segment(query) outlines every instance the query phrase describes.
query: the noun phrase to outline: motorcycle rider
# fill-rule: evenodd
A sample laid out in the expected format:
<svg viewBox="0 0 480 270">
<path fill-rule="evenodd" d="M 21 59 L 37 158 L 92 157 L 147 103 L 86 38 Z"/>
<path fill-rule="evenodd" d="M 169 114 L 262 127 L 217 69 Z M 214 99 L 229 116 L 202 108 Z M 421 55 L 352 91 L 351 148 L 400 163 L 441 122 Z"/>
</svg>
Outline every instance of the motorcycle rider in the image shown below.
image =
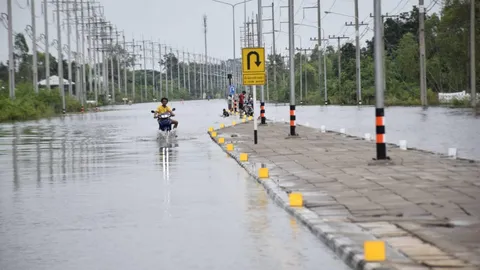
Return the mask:
<svg viewBox="0 0 480 270">
<path fill-rule="evenodd" d="M 168 105 L 167 107 L 168 99 L 164 97 L 161 100 L 161 105 L 158 106 L 156 111 L 154 117 L 156 117 L 160 114 L 167 113 L 168 111 L 173 118 L 175 115 L 172 110 Z M 176 129 L 178 126 L 178 121 L 171 119 L 170 118 L 171 124 L 175 125 L 173 127 L 173 129 Z"/>
</svg>

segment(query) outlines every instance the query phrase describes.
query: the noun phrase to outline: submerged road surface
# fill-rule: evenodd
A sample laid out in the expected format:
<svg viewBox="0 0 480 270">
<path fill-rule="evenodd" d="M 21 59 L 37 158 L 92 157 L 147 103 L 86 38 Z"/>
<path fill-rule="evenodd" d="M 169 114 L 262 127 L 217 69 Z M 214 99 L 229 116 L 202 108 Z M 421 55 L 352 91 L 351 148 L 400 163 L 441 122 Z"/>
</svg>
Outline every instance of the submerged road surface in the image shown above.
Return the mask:
<svg viewBox="0 0 480 270">
<path fill-rule="evenodd" d="M 208 137 L 206 129 L 218 120 L 224 102 L 194 102 L 173 103 L 180 122 L 177 141 L 167 145 L 156 141 L 156 124 L 149 111 L 158 104 L 145 104 L 115 107 L 115 110 L 12 125 L 0 125 L 0 270 L 34 270 L 137 269 L 222 269 L 276 269 L 348 269 L 330 250 L 268 198 L 262 187 L 253 180 Z"/>
</svg>

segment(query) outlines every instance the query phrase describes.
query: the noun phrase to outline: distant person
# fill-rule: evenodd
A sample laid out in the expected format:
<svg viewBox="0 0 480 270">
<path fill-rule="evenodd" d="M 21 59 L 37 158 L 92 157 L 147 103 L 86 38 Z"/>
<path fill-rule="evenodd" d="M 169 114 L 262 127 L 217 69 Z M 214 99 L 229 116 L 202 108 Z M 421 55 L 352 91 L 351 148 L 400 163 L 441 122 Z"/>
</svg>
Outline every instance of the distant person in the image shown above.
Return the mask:
<svg viewBox="0 0 480 270">
<path fill-rule="evenodd" d="M 228 110 L 231 111 L 232 111 L 232 97 L 230 94 L 228 97 Z"/>
<path fill-rule="evenodd" d="M 246 91 L 242 91 L 242 92 L 239 96 L 239 109 L 240 111 L 244 111 L 244 104 Z"/>
<path fill-rule="evenodd" d="M 229 114 L 227 110 L 225 109 L 223 109 L 223 117 L 229 117 Z"/>
</svg>

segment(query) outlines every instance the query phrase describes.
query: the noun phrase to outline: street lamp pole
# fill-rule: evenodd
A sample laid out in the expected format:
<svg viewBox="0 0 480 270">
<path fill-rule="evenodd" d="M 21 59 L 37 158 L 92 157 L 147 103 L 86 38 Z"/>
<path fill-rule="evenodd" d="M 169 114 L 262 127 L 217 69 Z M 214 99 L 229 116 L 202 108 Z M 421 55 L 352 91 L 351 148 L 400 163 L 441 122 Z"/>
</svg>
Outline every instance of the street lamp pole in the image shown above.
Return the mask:
<svg viewBox="0 0 480 270">
<path fill-rule="evenodd" d="M 233 37 L 232 41 L 233 45 L 233 60 L 235 63 L 236 55 L 236 47 L 235 24 L 235 8 L 236 6 L 241 4 L 245 4 L 248 2 L 253 1 L 251 0 L 244 0 L 240 2 L 233 4 L 230 3 L 217 0 L 212 0 L 212 1 L 223 4 L 228 5 L 232 7 L 232 31 Z M 234 70 L 236 69 L 236 65 L 233 65 L 232 70 L 232 74 L 235 74 Z"/>
</svg>

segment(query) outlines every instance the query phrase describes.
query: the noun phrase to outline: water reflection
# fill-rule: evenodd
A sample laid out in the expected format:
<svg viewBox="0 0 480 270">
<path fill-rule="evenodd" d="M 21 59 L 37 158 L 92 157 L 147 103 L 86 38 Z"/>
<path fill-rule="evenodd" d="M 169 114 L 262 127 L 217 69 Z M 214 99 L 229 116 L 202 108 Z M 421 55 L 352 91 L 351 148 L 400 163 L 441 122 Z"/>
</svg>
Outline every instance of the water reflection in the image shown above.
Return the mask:
<svg viewBox="0 0 480 270">
<path fill-rule="evenodd" d="M 170 208 L 171 185 L 170 178 L 170 156 L 173 151 L 169 148 L 165 147 L 160 147 L 162 162 L 163 179 L 164 185 L 163 184 L 164 190 L 164 210 L 165 214 L 169 217 L 171 217 Z"/>
<path fill-rule="evenodd" d="M 49 140 L 49 169 L 50 181 L 52 184 L 54 180 L 54 176 L 53 165 L 54 165 L 53 158 L 54 153 L 53 152 L 53 142 L 55 134 L 54 129 L 55 128 L 51 127 L 52 132 L 51 132 Z"/>
<path fill-rule="evenodd" d="M 40 143 L 42 139 L 42 138 L 41 134 L 36 140 L 36 152 L 37 162 L 36 166 L 37 172 L 37 188 L 41 188 L 41 152 Z"/>
<path fill-rule="evenodd" d="M 65 134 L 62 141 L 62 174 L 62 178 L 63 182 L 66 182 L 66 147 L 67 135 Z"/>
<path fill-rule="evenodd" d="M 19 185 L 18 166 L 18 147 L 17 145 L 19 138 L 17 130 L 17 127 L 14 125 L 12 128 L 13 137 L 12 142 L 12 157 L 13 173 L 14 191 L 16 191 L 19 189 Z"/>
<path fill-rule="evenodd" d="M 76 174 L 75 165 L 76 165 L 75 161 L 76 161 L 75 157 L 75 153 L 76 145 L 74 141 L 72 141 L 70 145 L 71 153 L 71 173 L 71 180 L 74 181 L 76 180 Z"/>
<path fill-rule="evenodd" d="M 293 232 L 292 236 L 292 240 L 298 239 L 297 238 L 299 232 L 299 229 L 297 221 L 297 219 L 293 217 L 290 217 L 289 221 L 290 227 L 291 228 Z"/>
</svg>

